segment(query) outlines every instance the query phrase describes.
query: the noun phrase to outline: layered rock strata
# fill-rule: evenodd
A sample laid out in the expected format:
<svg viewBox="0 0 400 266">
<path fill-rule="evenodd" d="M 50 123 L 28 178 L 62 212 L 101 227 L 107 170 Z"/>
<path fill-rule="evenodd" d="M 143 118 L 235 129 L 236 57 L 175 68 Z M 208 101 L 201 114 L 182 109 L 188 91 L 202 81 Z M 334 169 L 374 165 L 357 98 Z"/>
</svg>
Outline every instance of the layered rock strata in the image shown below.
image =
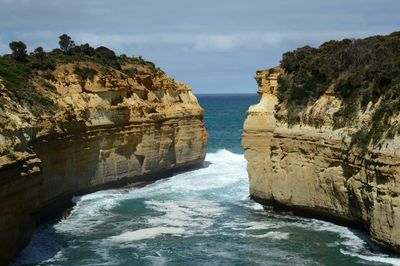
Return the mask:
<svg viewBox="0 0 400 266">
<path fill-rule="evenodd" d="M 273 71 L 258 71 L 256 78 L 259 85 L 260 103 L 250 107 L 245 121 L 242 142 L 248 162 L 248 170 L 251 196 L 266 206 L 271 206 L 278 210 L 289 210 L 298 215 L 315 217 L 346 224 L 360 225 L 368 231 L 372 240 L 383 248 L 400 253 L 400 158 L 398 138 L 383 140 L 380 147 L 369 146 L 367 151 L 362 151 L 351 146 L 351 132 L 357 125 L 350 124 L 342 129 L 333 129 L 330 119 L 340 106 L 340 98 L 326 91 L 313 105 L 306 108 L 300 116 L 325 122 L 318 128 L 300 122 L 290 126 L 277 111 L 285 112 L 284 102 L 279 106 L 277 94 L 278 84 L 277 80 L 282 71 L 278 68 Z"/>
<path fill-rule="evenodd" d="M 6 88 L 0 80 L 0 93 L 4 104 L 1 109 L 0 118 L 3 125 L 0 136 L 1 157 L 0 158 L 0 265 L 5 264 L 27 244 L 38 221 L 47 218 L 59 206 L 70 202 L 72 196 L 100 189 L 149 181 L 167 175 L 176 170 L 200 165 L 205 158 L 207 139 L 207 133 L 204 127 L 203 110 L 189 87 L 172 79 L 162 72 L 153 72 L 138 68 L 136 77 L 132 78 L 119 71 L 88 62 L 80 62 L 79 66 L 96 70 L 97 74 L 90 78 L 82 80 L 74 72 L 75 64 L 60 65 L 53 71 L 51 79 L 44 81 L 55 90 L 44 90 L 41 79 L 34 80 L 35 89 L 56 103 L 55 110 L 44 113 L 39 116 L 32 111 L 33 107 L 22 104 L 10 98 Z"/>
</svg>

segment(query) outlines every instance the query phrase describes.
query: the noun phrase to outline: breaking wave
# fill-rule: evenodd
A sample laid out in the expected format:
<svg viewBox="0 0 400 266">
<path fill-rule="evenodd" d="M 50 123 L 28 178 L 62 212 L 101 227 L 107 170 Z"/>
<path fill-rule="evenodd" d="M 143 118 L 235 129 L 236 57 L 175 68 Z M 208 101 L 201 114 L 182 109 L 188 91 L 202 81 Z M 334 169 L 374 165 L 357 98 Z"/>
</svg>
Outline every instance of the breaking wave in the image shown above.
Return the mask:
<svg viewBox="0 0 400 266">
<path fill-rule="evenodd" d="M 367 263 L 400 265 L 400 258 L 383 253 L 371 243 L 363 232 L 321 221 L 301 218 L 265 211 L 261 206 L 248 198 L 248 185 L 245 159 L 243 155 L 230 152 L 226 150 L 207 154 L 204 168 L 178 174 L 167 179 L 160 180 L 143 188 L 120 189 L 101 191 L 73 199 L 76 203 L 69 217 L 53 225 L 44 225 L 37 229 L 30 244 L 12 264 L 17 265 L 102 265 L 147 264 L 159 265 L 170 264 L 186 264 L 201 265 L 209 261 L 217 263 L 263 264 L 267 261 L 274 265 L 286 265 L 294 262 L 304 265 L 324 264 L 323 257 L 330 257 L 339 263 Z"/>
</svg>

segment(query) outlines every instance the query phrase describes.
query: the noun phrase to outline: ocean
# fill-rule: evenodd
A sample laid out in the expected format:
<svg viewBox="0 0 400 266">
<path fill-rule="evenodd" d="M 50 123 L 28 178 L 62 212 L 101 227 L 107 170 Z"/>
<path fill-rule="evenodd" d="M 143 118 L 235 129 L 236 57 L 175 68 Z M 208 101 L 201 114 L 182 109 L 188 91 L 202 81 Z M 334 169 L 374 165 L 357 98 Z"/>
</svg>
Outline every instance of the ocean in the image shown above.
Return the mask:
<svg viewBox="0 0 400 266">
<path fill-rule="evenodd" d="M 258 101 L 258 96 L 254 94 L 236 95 L 198 95 L 199 102 L 206 111 L 205 120 L 209 136 L 208 152 L 203 168 L 182 173 L 161 180 L 142 188 L 116 189 L 102 191 L 74 198 L 76 205 L 73 209 L 70 216 L 53 224 L 46 224 L 37 228 L 30 243 L 14 261 L 12 265 L 400 265 L 400 257 L 382 251 L 369 240 L 365 232 L 314 219 L 300 218 L 288 214 L 266 211 L 258 204 L 249 199 L 246 165 L 240 141 L 247 108 Z"/>
</svg>

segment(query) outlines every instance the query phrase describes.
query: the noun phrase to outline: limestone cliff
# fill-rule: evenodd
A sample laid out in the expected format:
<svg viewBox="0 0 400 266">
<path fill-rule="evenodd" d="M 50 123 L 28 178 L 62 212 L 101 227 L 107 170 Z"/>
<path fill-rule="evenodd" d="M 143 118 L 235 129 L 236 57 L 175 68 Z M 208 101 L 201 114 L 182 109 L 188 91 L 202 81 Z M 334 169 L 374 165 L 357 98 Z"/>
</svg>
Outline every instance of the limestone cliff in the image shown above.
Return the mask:
<svg viewBox="0 0 400 266">
<path fill-rule="evenodd" d="M 304 65 L 299 64 L 296 70 L 289 70 L 284 66 L 268 70 L 258 71 L 256 77 L 259 87 L 260 103 L 250 107 L 245 121 L 242 142 L 248 162 L 248 170 L 251 196 L 266 206 L 271 206 L 278 210 L 289 210 L 298 215 L 316 217 L 340 223 L 362 226 L 369 232 L 372 240 L 382 247 L 391 251 L 400 252 L 400 155 L 398 151 L 400 140 L 398 133 L 389 134 L 390 128 L 375 139 L 373 133 L 364 146 L 359 145 L 356 138 L 362 130 L 367 131 L 375 126 L 373 119 L 376 113 L 382 111 L 382 105 L 387 103 L 386 93 L 378 94 L 376 100 L 367 101 L 364 109 L 357 89 L 348 99 L 337 91 L 342 88 L 338 79 L 344 78 L 344 71 L 325 83 L 317 94 L 305 91 L 306 85 L 294 87 L 309 97 L 294 108 L 287 94 L 281 92 L 289 87 L 285 81 L 296 75 L 296 71 L 304 73 L 305 69 Z M 388 125 L 398 127 L 399 116 L 394 110 L 384 109 Z M 354 107 L 354 112 L 338 126 L 334 121 L 344 107 Z M 385 89 L 396 84 L 394 77 Z M 309 78 L 316 71 L 310 71 Z M 297 115 L 295 120 L 290 113 Z M 318 56 L 323 52 L 317 50 Z M 297 98 L 299 94 L 292 93 Z"/>
<path fill-rule="evenodd" d="M 0 80 L 0 92 L 1 98 L 0 119 L 0 265 L 4 264 L 28 243 L 37 222 L 52 214 L 53 210 L 70 201 L 72 196 L 100 189 L 149 181 L 167 175 L 172 171 L 202 164 L 206 153 L 207 133 L 204 127 L 203 110 L 189 87 L 184 84 L 174 80 L 161 71 L 150 69 L 145 65 L 133 66 L 129 64 L 122 64 L 122 68 L 118 69 L 91 61 L 60 63 L 52 70 L 37 71 L 30 76 L 31 94 L 37 98 L 28 97 L 24 100 L 16 96 L 22 89 L 14 93 L 4 80 Z"/>
</svg>

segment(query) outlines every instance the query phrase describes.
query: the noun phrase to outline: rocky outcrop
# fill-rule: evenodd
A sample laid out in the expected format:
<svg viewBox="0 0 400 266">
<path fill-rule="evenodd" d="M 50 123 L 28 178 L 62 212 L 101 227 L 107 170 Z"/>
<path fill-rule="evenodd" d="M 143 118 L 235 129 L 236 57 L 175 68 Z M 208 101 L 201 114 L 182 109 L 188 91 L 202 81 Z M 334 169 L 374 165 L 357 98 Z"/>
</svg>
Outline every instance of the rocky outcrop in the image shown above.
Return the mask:
<svg viewBox="0 0 400 266">
<path fill-rule="evenodd" d="M 341 99 L 328 89 L 316 102 L 305 108 L 299 116 L 304 119 L 297 123 L 289 125 L 283 114 L 286 110 L 285 102 L 279 102 L 277 93 L 278 85 L 277 78 L 284 72 L 279 67 L 271 71 L 258 71 L 256 78 L 259 85 L 260 103 L 250 107 L 245 121 L 242 142 L 248 162 L 248 170 L 251 196 L 266 206 L 271 206 L 278 210 L 289 210 L 298 215 L 315 217 L 346 224 L 360 225 L 370 233 L 371 239 L 383 248 L 400 253 L 400 167 L 399 138 L 382 140 L 379 146 L 369 146 L 365 151 L 352 146 L 351 135 L 359 125 L 350 123 L 345 127 L 336 130 L 332 125 L 332 114 L 336 112 L 341 104 Z M 306 120 L 322 121 L 318 127 L 300 122 Z M 368 110 L 358 115 L 360 121 L 373 107 Z"/>
<path fill-rule="evenodd" d="M 201 165 L 206 153 L 207 135 L 204 125 L 203 111 L 189 87 L 172 79 L 162 72 L 136 68 L 136 77 L 131 77 L 120 71 L 89 62 L 60 64 L 52 73 L 39 73 L 33 80 L 35 90 L 53 101 L 47 111 L 39 115 L 34 112 L 34 107 L 17 101 L 11 97 L 6 87 L 0 81 L 2 105 L 0 109 L 0 121 L 2 125 L 0 136 L 0 226 L 0 265 L 5 264 L 28 243 L 33 230 L 38 222 L 49 217 L 56 210 L 70 202 L 72 196 L 100 189 L 146 182 L 165 176 L 176 170 Z M 97 74 L 83 79 L 74 72 L 77 66 Z"/>
</svg>

